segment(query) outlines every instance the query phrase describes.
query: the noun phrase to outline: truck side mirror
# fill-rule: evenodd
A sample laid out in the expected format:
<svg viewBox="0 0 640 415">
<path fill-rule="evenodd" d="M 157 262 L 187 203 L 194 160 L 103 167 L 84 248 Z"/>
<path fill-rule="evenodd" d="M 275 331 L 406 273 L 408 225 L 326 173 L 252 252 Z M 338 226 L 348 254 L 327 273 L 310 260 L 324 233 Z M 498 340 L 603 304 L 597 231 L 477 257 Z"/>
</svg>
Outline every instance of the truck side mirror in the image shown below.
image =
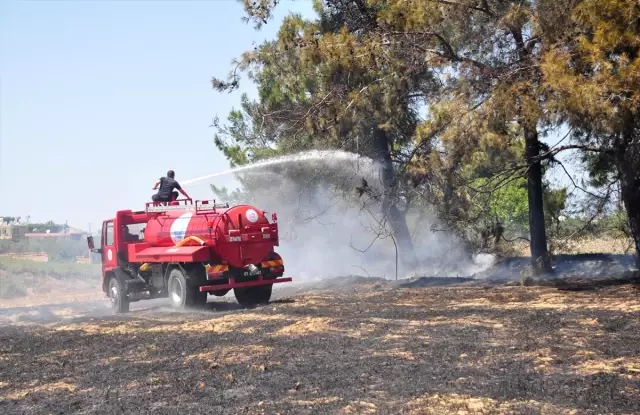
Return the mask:
<svg viewBox="0 0 640 415">
<path fill-rule="evenodd" d="M 87 237 L 87 243 L 90 251 L 96 253 L 102 253 L 102 248 L 97 248 L 96 250 L 95 246 L 94 241 L 92 236 L 88 236 L 90 237 Z"/>
</svg>

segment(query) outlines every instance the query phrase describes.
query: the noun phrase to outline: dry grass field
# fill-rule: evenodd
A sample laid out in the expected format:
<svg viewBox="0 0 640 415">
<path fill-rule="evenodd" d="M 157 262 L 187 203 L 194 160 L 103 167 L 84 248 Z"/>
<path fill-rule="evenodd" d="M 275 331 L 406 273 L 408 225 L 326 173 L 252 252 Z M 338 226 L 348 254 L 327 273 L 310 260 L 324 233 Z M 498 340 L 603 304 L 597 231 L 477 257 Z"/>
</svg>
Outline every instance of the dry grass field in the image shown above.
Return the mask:
<svg viewBox="0 0 640 415">
<path fill-rule="evenodd" d="M 602 236 L 597 238 L 591 237 L 586 237 L 568 240 L 551 240 L 550 244 L 555 254 L 585 254 L 602 253 L 631 255 L 633 252 L 633 244 L 631 239 L 615 237 Z M 511 243 L 517 253 L 524 256 L 530 256 L 530 251 L 529 244 L 521 241 L 516 241 Z"/>
<path fill-rule="evenodd" d="M 161 301 L 135 303 L 130 314 L 116 317 L 104 308 L 104 299 L 70 298 L 56 304 L 2 302 L 0 316 L 0 414 L 490 414 L 640 414 L 640 288 L 629 284 L 578 292 L 539 287 L 510 287 L 480 284 L 415 288 L 368 279 L 344 279 L 320 286 L 292 286 L 280 288 L 269 306 L 241 310 L 232 299 L 211 299 L 206 310 L 183 313 L 173 312 Z"/>
</svg>

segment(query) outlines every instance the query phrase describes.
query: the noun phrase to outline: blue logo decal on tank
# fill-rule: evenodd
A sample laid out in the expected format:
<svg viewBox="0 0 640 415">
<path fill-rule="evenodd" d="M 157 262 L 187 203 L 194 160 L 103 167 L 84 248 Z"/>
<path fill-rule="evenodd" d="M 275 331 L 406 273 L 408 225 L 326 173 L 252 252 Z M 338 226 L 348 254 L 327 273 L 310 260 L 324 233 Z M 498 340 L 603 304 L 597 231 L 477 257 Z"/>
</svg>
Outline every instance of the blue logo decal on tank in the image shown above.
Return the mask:
<svg viewBox="0 0 640 415">
<path fill-rule="evenodd" d="M 177 218 L 171 226 L 170 231 L 171 238 L 174 243 L 178 243 L 183 240 L 186 234 L 190 221 L 192 217 L 192 212 L 184 212 L 181 216 Z"/>
</svg>

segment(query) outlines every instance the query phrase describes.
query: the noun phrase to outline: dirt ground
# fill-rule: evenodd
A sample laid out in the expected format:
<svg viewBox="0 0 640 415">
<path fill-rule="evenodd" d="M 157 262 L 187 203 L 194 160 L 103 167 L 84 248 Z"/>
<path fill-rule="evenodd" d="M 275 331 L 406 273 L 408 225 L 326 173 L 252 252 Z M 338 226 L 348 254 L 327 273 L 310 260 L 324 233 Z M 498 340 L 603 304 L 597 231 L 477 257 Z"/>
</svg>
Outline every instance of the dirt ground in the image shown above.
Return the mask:
<svg viewBox="0 0 640 415">
<path fill-rule="evenodd" d="M 312 289 L 292 286 L 278 289 L 271 304 L 253 309 L 240 309 L 232 298 L 211 298 L 206 310 L 183 313 L 170 311 L 162 300 L 135 303 L 127 316 L 112 316 L 103 298 L 96 300 L 88 292 L 56 303 L 3 303 L 0 307 L 0 413 L 5 414 L 349 414 L 567 414 L 640 413 L 640 286 L 631 284 L 577 292 L 537 287 L 473 286 L 441 286 L 405 288 L 381 281 L 359 280 L 347 284 L 335 283 Z"/>
</svg>

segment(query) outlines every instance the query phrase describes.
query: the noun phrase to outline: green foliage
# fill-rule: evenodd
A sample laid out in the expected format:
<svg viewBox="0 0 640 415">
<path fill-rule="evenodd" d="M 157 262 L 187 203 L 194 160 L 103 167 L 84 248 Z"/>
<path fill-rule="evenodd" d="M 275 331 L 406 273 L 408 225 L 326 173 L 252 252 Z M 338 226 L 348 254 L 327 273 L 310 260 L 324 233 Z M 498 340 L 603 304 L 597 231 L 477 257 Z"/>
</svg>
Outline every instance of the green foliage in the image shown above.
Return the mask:
<svg viewBox="0 0 640 415">
<path fill-rule="evenodd" d="M 52 233 L 58 233 L 68 231 L 69 229 L 68 225 L 62 224 L 57 224 L 52 221 L 48 221 L 43 223 L 29 223 L 29 232 L 40 233 L 44 233 L 48 231 Z"/>
<path fill-rule="evenodd" d="M 527 178 L 518 177 L 513 180 L 509 181 L 490 194 L 482 194 L 476 197 L 475 210 L 471 212 L 483 222 L 498 221 L 505 227 L 505 234 L 509 237 L 524 237 L 529 231 Z M 548 227 L 559 223 L 559 217 L 565 213 L 567 198 L 567 188 L 553 189 L 546 185 L 544 191 L 544 197 L 545 217 Z M 488 178 L 478 178 L 471 185 L 476 188 L 482 188 L 487 186 Z"/>
<path fill-rule="evenodd" d="M 520 178 L 497 190 L 494 195 L 490 203 L 491 209 L 504 224 L 506 229 L 517 230 L 523 230 L 528 231 L 528 207 L 526 179 Z"/>
<path fill-rule="evenodd" d="M 545 217 L 548 227 L 552 224 L 558 224 L 560 216 L 563 214 L 566 208 L 568 196 L 568 188 L 566 187 L 555 189 L 551 189 L 547 186 L 544 193 L 544 201 Z"/>
</svg>

